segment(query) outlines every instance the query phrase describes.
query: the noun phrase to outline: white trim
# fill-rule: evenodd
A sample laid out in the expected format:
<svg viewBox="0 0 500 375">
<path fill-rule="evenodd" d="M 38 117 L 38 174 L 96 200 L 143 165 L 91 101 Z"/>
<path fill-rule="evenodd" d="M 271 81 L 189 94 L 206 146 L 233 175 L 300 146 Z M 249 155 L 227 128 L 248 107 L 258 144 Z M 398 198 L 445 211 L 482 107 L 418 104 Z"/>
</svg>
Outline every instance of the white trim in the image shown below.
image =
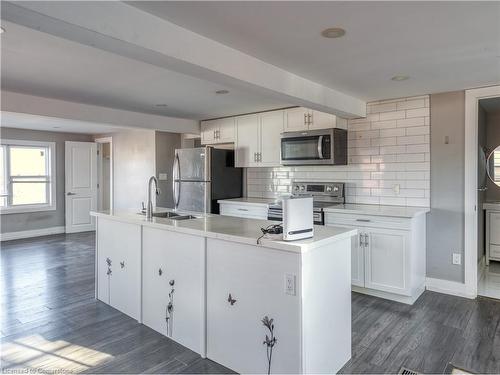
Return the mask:
<svg viewBox="0 0 500 375">
<path fill-rule="evenodd" d="M 463 297 L 471 299 L 475 299 L 477 294 L 472 294 L 467 291 L 466 284 L 452 281 L 432 278 L 426 278 L 426 289 L 432 291 L 452 295 Z"/>
<path fill-rule="evenodd" d="M 106 137 L 96 138 L 94 141 L 99 144 L 106 143 L 110 143 L 110 171 L 109 175 L 110 181 L 109 180 L 110 185 L 109 210 L 113 210 L 114 204 L 114 196 L 113 191 L 114 183 L 114 170 L 113 166 L 114 162 L 113 155 L 113 145 L 112 136 L 108 136 L 110 137 Z M 102 201 L 102 191 L 99 187 L 99 196 L 100 200 L 98 203 L 99 208 Z M 99 178 L 99 183 L 101 188 L 102 180 L 102 169 Z M 102 162 L 102 155 L 100 155 L 101 160 Z M 102 147 L 101 152 L 102 154 Z"/>
<path fill-rule="evenodd" d="M 0 241 L 6 241 L 27 238 L 36 237 L 57 234 L 65 233 L 65 226 L 58 226 L 56 227 L 52 227 L 40 229 L 22 231 L 3 233 L 0 234 Z"/>
<path fill-rule="evenodd" d="M 354 292 L 373 296 L 398 302 L 406 304 L 413 305 L 414 303 L 420 296 L 425 290 L 426 288 L 425 284 L 422 285 L 415 289 L 414 293 L 410 296 L 401 295 L 393 293 L 378 290 L 351 285 L 351 290 Z"/>
<path fill-rule="evenodd" d="M 491 86 L 482 88 L 467 90 L 465 92 L 465 162 L 464 185 L 464 214 L 465 218 L 464 231 L 464 244 L 465 288 L 464 293 L 474 299 L 477 295 L 478 273 L 477 264 L 477 223 L 478 219 L 477 210 L 477 159 L 478 153 L 477 149 L 478 141 L 478 100 L 493 97 L 500 97 L 500 86 Z"/>
<path fill-rule="evenodd" d="M 3 207 L 0 208 L 0 214 L 5 214 L 24 213 L 46 211 L 55 211 L 57 208 L 56 201 L 57 203 L 57 180 L 56 157 L 56 142 L 22 140 L 2 139 L 0 144 L 7 146 L 45 147 L 49 149 L 48 162 L 48 182 L 50 185 L 50 189 L 49 203 L 45 204 L 40 204 L 18 205 Z M 10 178 L 10 170 L 7 166 L 6 177 Z M 10 161 L 10 155 L 5 157 L 7 157 L 7 161 Z"/>
</svg>

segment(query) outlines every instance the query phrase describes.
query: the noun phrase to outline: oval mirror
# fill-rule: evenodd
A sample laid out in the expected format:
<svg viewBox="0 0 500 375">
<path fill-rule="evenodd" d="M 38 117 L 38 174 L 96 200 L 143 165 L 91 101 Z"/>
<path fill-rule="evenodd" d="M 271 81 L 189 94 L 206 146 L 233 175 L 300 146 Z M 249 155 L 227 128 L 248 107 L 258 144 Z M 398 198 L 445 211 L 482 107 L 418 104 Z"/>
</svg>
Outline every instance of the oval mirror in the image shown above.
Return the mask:
<svg viewBox="0 0 500 375">
<path fill-rule="evenodd" d="M 488 176 L 493 183 L 500 187 L 500 146 L 499 144 L 489 155 L 487 161 L 486 168 Z"/>
</svg>

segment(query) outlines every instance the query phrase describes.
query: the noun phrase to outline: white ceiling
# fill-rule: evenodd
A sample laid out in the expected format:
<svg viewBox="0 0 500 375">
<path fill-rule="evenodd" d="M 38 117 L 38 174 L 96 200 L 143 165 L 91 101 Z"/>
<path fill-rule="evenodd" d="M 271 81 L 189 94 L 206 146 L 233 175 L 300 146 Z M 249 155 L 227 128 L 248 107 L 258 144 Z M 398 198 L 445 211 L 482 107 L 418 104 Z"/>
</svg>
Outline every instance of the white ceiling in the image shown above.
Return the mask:
<svg viewBox="0 0 500 375">
<path fill-rule="evenodd" d="M 136 7 L 188 29 L 304 77 L 365 100 L 372 100 L 449 91 L 500 83 L 500 2 L 336 2 L 332 1 L 320 2 L 235 2 L 143 1 L 131 3 Z M 347 34 L 341 39 L 325 39 L 320 36 L 322 29 L 336 26 L 345 28 Z M 394 82 L 389 78 L 401 74 L 411 76 L 408 81 Z"/>
<path fill-rule="evenodd" d="M 163 68 L 121 56 L 8 22 L 2 20 L 2 25 L 7 31 L 1 35 L 1 85 L 2 89 L 23 93 L 114 108 L 160 115 L 196 119 L 219 117 L 288 106 L 289 104 L 260 95 L 222 86 L 218 84 L 171 71 Z M 231 93 L 224 95 L 216 95 L 215 91 L 227 88 Z M 168 104 L 166 108 L 157 108 L 154 104 Z"/>
<path fill-rule="evenodd" d="M 44 131 L 92 134 L 104 134 L 111 133 L 125 129 L 118 127 L 112 126 L 105 124 L 100 124 L 89 122 L 35 115 L 21 113 L 1 111 L 0 116 L 1 126 L 6 127 L 37 130 Z"/>
</svg>

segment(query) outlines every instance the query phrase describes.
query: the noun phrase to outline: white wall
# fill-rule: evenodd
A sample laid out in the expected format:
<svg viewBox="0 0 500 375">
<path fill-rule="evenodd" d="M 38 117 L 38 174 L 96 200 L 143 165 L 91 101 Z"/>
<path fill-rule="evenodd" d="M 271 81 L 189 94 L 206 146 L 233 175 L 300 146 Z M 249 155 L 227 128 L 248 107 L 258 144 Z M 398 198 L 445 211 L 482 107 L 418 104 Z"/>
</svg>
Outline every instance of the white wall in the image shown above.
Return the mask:
<svg viewBox="0 0 500 375">
<path fill-rule="evenodd" d="M 289 192 L 291 180 L 320 181 L 337 181 L 346 183 L 346 201 L 350 203 L 419 206 L 426 207 L 430 205 L 430 129 L 429 96 L 416 97 L 372 102 L 367 105 L 367 118 L 348 120 L 349 141 L 348 145 L 349 161 L 348 166 L 311 166 L 260 168 L 248 168 L 247 195 L 251 197 L 275 197 Z M 400 186 L 399 194 L 393 191 L 395 184 Z"/>
</svg>

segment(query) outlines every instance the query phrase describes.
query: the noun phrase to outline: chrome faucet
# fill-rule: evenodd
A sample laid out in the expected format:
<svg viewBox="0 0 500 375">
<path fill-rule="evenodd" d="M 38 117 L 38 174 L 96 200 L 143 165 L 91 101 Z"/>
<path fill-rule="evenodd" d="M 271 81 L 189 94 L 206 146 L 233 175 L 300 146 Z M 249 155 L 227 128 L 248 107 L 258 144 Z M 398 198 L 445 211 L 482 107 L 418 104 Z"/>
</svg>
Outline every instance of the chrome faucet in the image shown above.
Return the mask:
<svg viewBox="0 0 500 375">
<path fill-rule="evenodd" d="M 154 182 L 155 192 L 156 196 L 160 194 L 160 191 L 157 186 L 158 184 L 157 178 L 155 176 L 151 176 L 148 183 L 148 198 L 146 214 L 146 218 L 148 219 L 152 219 L 153 215 L 153 205 L 151 195 L 151 190 L 153 182 Z"/>
</svg>

